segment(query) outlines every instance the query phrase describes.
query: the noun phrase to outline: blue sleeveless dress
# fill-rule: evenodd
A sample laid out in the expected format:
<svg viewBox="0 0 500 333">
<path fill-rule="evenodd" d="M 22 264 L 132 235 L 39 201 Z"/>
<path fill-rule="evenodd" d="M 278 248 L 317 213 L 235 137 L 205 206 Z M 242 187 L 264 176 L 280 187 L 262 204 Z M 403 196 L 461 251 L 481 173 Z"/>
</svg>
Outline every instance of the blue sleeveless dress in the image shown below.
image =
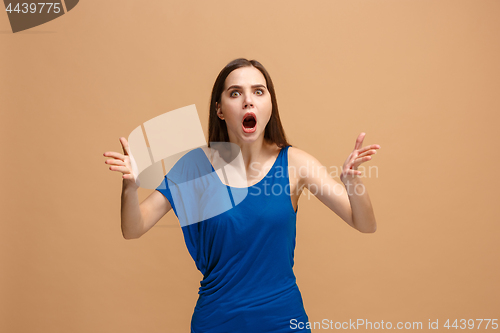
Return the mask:
<svg viewBox="0 0 500 333">
<path fill-rule="evenodd" d="M 176 215 L 179 219 L 187 248 L 204 278 L 200 282 L 199 295 L 191 321 L 191 333 L 280 332 L 312 332 L 304 327 L 308 320 L 293 270 L 296 232 L 296 214 L 291 201 L 288 171 L 288 146 L 282 148 L 272 167 L 264 178 L 254 185 L 246 188 L 232 187 L 224 184 L 217 175 L 212 165 L 200 147 L 186 153 L 167 174 L 157 190 L 169 200 Z M 205 180 L 196 185 L 196 190 L 180 186 L 189 180 L 212 176 L 209 181 Z M 206 213 L 228 198 L 228 206 L 218 215 Z"/>
</svg>

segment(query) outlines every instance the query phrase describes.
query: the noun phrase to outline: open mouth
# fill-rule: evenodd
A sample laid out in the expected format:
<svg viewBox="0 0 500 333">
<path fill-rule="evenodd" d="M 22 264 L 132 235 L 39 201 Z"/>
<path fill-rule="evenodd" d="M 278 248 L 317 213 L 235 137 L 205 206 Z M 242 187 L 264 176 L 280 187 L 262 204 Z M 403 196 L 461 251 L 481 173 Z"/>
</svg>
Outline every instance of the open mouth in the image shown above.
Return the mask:
<svg viewBox="0 0 500 333">
<path fill-rule="evenodd" d="M 252 112 L 248 112 L 245 116 L 242 123 L 244 128 L 247 129 L 251 129 L 255 127 L 256 125 L 256 117 L 254 113 Z"/>
</svg>

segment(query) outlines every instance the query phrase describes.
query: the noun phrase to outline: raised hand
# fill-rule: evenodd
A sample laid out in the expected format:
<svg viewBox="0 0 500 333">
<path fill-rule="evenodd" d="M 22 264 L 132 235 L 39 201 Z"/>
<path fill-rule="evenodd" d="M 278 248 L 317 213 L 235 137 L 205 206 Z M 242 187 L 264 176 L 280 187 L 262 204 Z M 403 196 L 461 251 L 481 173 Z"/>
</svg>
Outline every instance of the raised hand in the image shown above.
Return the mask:
<svg viewBox="0 0 500 333">
<path fill-rule="evenodd" d="M 122 146 L 123 154 L 116 152 L 106 152 L 102 155 L 108 157 L 112 157 L 115 159 L 107 159 L 104 163 L 112 165 L 108 168 L 112 171 L 117 171 L 123 173 L 122 177 L 124 181 L 124 185 L 131 186 L 135 188 L 140 187 L 140 182 L 137 178 L 138 173 L 137 170 L 137 165 L 134 159 L 130 154 L 129 146 L 127 141 L 124 137 L 120 137 L 119 139 Z"/>
<path fill-rule="evenodd" d="M 372 159 L 372 155 L 377 153 L 376 149 L 381 149 L 380 145 L 375 144 L 371 145 L 361 148 L 365 135 L 363 131 L 358 137 L 356 141 L 354 149 L 344 163 L 340 177 L 341 181 L 345 184 L 346 182 L 354 179 L 358 176 L 362 174 L 362 172 L 358 170 L 358 166 L 363 163 Z"/>
</svg>

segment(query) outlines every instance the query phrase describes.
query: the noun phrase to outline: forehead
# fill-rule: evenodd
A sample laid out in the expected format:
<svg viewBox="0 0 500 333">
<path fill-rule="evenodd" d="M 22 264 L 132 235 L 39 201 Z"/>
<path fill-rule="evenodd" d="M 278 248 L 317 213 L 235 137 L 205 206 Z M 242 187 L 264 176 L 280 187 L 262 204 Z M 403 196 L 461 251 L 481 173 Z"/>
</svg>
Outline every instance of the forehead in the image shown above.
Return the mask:
<svg viewBox="0 0 500 333">
<path fill-rule="evenodd" d="M 232 85 L 239 85 L 244 86 L 248 85 L 249 86 L 257 84 L 261 84 L 267 87 L 265 78 L 263 74 L 257 68 L 253 67 L 242 67 L 234 70 L 228 75 L 225 81 L 225 89 Z"/>
</svg>

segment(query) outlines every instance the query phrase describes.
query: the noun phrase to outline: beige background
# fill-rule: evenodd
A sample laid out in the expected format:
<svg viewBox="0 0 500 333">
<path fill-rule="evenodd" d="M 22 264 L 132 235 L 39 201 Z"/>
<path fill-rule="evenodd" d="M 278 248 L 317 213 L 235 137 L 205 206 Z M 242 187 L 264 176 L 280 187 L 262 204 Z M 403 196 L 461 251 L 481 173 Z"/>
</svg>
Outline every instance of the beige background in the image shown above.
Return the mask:
<svg viewBox="0 0 500 333">
<path fill-rule="evenodd" d="M 238 56 L 262 61 L 274 79 L 282 121 L 291 143 L 313 155 L 327 167 L 340 167 L 354 147 L 357 135 L 367 132 L 364 144 L 380 144 L 382 148 L 366 166 L 377 166 L 379 175 L 365 179 L 379 225 L 376 234 L 359 234 L 307 191 L 300 197 L 294 269 L 310 321 L 366 319 L 375 322 L 422 321 L 425 332 L 429 320 L 464 319 L 500 318 L 498 187 L 498 123 L 500 76 L 500 2 L 496 0 L 444 0 L 254 1 L 107 1 L 82 1 L 70 13 L 34 29 L 12 34 L 6 14 L 0 14 L 0 90 L 1 140 L 0 325 L 1 332 L 188 332 L 201 276 L 188 253 L 177 219 L 172 211 L 139 240 L 124 240 L 120 228 L 121 174 L 109 171 L 102 155 L 106 150 L 122 151 L 118 139 L 154 116 L 195 103 L 207 136 L 209 95 L 216 76 L 225 64 Z M 152 190 L 140 189 L 141 202 Z"/>
</svg>

